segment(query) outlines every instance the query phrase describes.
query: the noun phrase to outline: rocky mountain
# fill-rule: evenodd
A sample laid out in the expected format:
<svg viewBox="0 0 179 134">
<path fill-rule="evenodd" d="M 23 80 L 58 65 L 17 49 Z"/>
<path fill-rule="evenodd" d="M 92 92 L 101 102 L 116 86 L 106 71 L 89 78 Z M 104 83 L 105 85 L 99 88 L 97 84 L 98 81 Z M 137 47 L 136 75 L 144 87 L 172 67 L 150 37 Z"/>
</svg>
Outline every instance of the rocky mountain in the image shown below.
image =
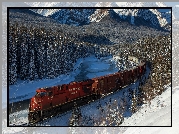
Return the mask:
<svg viewBox="0 0 179 134">
<path fill-rule="evenodd" d="M 90 22 L 89 16 L 91 16 L 94 12 L 97 9 L 62 9 L 49 16 L 50 17 L 58 21 L 59 23 L 64 24 L 74 25 L 78 26 L 80 25 L 89 24 Z"/>
<path fill-rule="evenodd" d="M 171 25 L 171 20 L 173 19 L 174 21 L 175 18 L 173 14 L 171 16 L 171 11 L 166 11 L 168 12 L 161 12 L 161 17 L 166 19 L 167 22 L 169 22 L 167 23 Z"/>
<path fill-rule="evenodd" d="M 115 12 L 119 15 L 121 19 L 126 20 L 124 19 L 129 19 L 129 22 L 132 24 L 147 23 L 152 26 L 157 27 L 155 28 L 164 27 L 168 23 L 166 19 L 162 17 L 160 12 L 156 9 L 114 9 Z"/>
<path fill-rule="evenodd" d="M 171 19 L 170 19 L 169 15 L 166 15 L 170 21 L 167 21 L 166 18 L 163 17 L 164 15 L 160 13 L 157 9 L 62 9 L 52 14 L 54 15 L 50 15 L 50 17 L 56 20 L 62 24 L 76 25 L 77 26 L 91 23 L 92 22 L 97 22 L 101 21 L 104 17 L 108 15 L 113 19 L 120 21 L 126 21 L 133 25 L 142 25 L 160 29 L 161 28 L 165 28 L 166 26 L 167 25 L 171 23 Z"/>
<path fill-rule="evenodd" d="M 65 24 L 80 25 L 87 24 L 91 22 L 99 22 L 101 18 L 108 14 L 107 12 L 99 11 L 99 9 L 93 9 L 91 12 L 91 9 L 81 10 L 82 11 L 76 10 L 72 10 L 68 11 L 62 8 L 63 12 L 59 9 L 35 9 L 33 11 L 45 16 L 50 16 L 55 19 L 59 21 L 60 23 Z M 151 26 L 157 28 L 161 27 L 165 29 L 168 24 L 170 25 L 171 24 L 171 11 L 166 10 L 166 12 L 161 12 L 160 10 L 156 9 L 148 9 L 144 10 L 140 9 L 114 9 L 115 12 L 119 15 L 121 19 L 126 20 L 130 23 L 134 25 L 139 22 L 137 18 L 144 23 L 148 22 Z M 36 2 L 32 3 L 30 2 L 26 2 L 26 5 L 27 4 L 34 7 L 38 6 L 39 7 L 65 7 L 63 6 L 72 7 L 167 7 L 165 3 L 161 2 L 79 2 L 75 3 L 71 2 L 50 2 L 52 3 L 46 2 Z M 91 16 L 96 16 L 97 12 L 98 14 L 99 12 L 103 12 L 105 14 L 100 14 L 100 17 L 96 18 L 92 18 Z M 80 18 L 82 21 L 81 23 L 79 20 Z M 175 17 L 173 16 L 172 16 L 173 19 Z"/>
<path fill-rule="evenodd" d="M 56 12 L 60 10 L 61 9 L 45 9 L 47 10 L 43 9 L 31 9 L 31 11 L 35 12 L 44 16 L 48 16 L 55 13 Z"/>
<path fill-rule="evenodd" d="M 32 7 L 165 7 L 169 6 L 169 7 L 171 6 L 166 4 L 168 3 L 164 2 L 23 2 L 26 4 Z M 42 14 L 45 16 L 52 15 L 50 14 L 46 12 L 43 13 L 47 13 L 48 14 Z M 48 12 L 48 9 L 44 9 L 42 10 L 47 10 Z"/>
<path fill-rule="evenodd" d="M 154 27 L 157 28 L 161 28 L 165 27 L 169 22 L 170 25 L 171 21 L 170 16 L 165 14 L 162 14 L 155 9 L 114 9 L 114 14 L 118 14 L 118 17 L 117 15 L 113 15 L 114 18 L 114 16 L 118 19 L 124 20 L 129 22 L 130 24 L 137 25 L 140 23 L 143 25 L 149 24 L 148 26 Z M 88 24 L 91 22 L 98 22 L 104 17 L 109 14 L 109 12 L 107 12 L 111 10 L 95 9 L 63 9 L 59 10 L 49 10 L 49 12 L 55 12 L 51 15 L 48 16 L 58 21 L 59 23 L 64 24 L 74 25 L 78 26 L 81 25 Z M 38 10 L 37 13 L 42 12 L 44 12 L 44 10 Z M 164 15 L 167 19 L 167 20 L 163 17 Z"/>
</svg>

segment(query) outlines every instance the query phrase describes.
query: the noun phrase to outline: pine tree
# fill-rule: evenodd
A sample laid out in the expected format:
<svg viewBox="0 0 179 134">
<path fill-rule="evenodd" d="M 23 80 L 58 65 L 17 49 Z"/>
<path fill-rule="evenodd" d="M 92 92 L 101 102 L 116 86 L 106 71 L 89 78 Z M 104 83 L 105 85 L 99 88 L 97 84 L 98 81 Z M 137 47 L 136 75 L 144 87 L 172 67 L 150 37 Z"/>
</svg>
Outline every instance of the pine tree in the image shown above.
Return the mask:
<svg viewBox="0 0 179 134">
<path fill-rule="evenodd" d="M 132 101 L 131 108 L 131 112 L 134 113 L 137 111 L 137 99 L 135 89 L 132 95 Z"/>
<path fill-rule="evenodd" d="M 75 104 L 74 110 L 73 108 L 71 119 L 70 117 L 69 125 L 72 126 L 80 126 L 82 123 L 82 117 L 81 112 L 79 108 L 79 106 L 78 108 Z"/>
</svg>

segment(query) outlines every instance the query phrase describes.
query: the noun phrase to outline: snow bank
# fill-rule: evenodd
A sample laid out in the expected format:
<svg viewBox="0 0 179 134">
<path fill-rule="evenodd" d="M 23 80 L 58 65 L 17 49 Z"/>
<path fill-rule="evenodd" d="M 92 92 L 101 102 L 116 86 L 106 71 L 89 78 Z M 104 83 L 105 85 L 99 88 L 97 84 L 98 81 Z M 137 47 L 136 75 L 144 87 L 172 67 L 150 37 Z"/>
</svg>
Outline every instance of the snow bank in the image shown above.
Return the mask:
<svg viewBox="0 0 179 134">
<path fill-rule="evenodd" d="M 169 88 L 159 96 L 155 97 L 151 102 L 149 106 L 149 104 L 145 104 L 134 114 L 130 117 L 124 120 L 124 122 L 120 125 L 123 126 L 171 126 L 171 87 Z M 130 128 L 124 133 L 133 133 L 133 132 L 138 130 L 135 130 L 140 128 L 136 128 L 135 129 Z M 139 132 L 141 133 L 143 132 L 143 128 L 142 130 L 141 127 Z M 151 133 L 151 131 L 146 131 L 146 128 L 144 133 L 149 132 Z"/>
</svg>

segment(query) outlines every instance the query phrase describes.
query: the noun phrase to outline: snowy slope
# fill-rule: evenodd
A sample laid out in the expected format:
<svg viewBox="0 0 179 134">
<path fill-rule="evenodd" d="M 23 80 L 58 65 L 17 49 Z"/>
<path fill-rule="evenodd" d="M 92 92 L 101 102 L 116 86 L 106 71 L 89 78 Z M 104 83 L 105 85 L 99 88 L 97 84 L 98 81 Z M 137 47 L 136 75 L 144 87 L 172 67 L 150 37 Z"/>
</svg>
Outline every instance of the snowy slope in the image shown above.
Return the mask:
<svg viewBox="0 0 179 134">
<path fill-rule="evenodd" d="M 145 104 L 135 113 L 132 116 L 125 120 L 124 121 L 121 125 L 122 126 L 171 126 L 171 87 L 168 88 L 168 89 L 159 96 L 158 96 L 155 98 L 149 103 Z M 155 118 L 150 118 L 153 117 Z"/>
<path fill-rule="evenodd" d="M 98 2 L 74 2 L 76 3 L 72 2 L 24 2 L 28 5 L 32 7 L 53 7 L 51 8 L 55 7 L 59 7 L 59 9 L 32 9 L 32 11 L 36 12 L 44 16 L 48 16 L 52 15 L 56 12 L 60 10 L 60 7 L 66 7 L 64 6 L 69 7 L 92 7 Z"/>
<path fill-rule="evenodd" d="M 55 13 L 56 12 L 60 10 L 61 9 L 30 9 L 33 11 L 44 16 L 48 16 Z"/>
<path fill-rule="evenodd" d="M 168 88 L 162 95 L 158 96 L 158 99 L 160 99 L 162 100 L 158 108 L 157 107 L 151 106 L 151 110 L 149 109 L 147 105 L 146 104 L 146 108 L 142 109 L 148 110 L 150 113 L 147 114 L 147 113 L 142 116 L 141 117 L 142 113 L 137 113 L 135 114 L 130 118 L 125 121 L 126 124 L 130 124 L 130 122 L 134 123 L 134 122 L 137 118 L 139 120 L 136 125 L 139 125 L 140 123 L 152 125 L 155 123 L 160 124 L 169 124 L 170 126 L 171 122 L 170 120 L 171 118 L 169 109 L 171 108 L 171 103 L 169 102 L 169 98 L 171 94 L 171 88 Z M 142 133 L 149 134 L 156 134 L 154 133 L 163 134 L 178 134 L 179 130 L 179 121 L 178 123 L 179 115 L 178 113 L 179 109 L 179 104 L 178 106 L 179 100 L 178 98 L 179 94 L 179 88 L 177 87 L 176 87 L 172 89 L 172 111 L 172 127 L 155 127 L 151 128 L 143 127 L 127 128 L 127 130 L 123 133 L 126 134 L 132 134 L 136 132 L 140 133 L 138 134 L 144 134 Z M 151 104 L 156 105 L 157 103 L 157 98 L 155 99 L 153 100 Z M 159 114 L 159 116 L 156 116 L 154 115 Z M 163 103 L 164 107 L 160 107 L 162 106 Z M 150 121 L 152 122 L 149 122 Z"/>
<path fill-rule="evenodd" d="M 162 18 L 161 14 L 158 10 L 154 9 L 144 9 L 146 10 L 142 9 L 114 9 L 114 10 L 120 17 L 120 18 L 125 20 L 125 19 L 129 17 L 131 18 L 130 21 L 131 19 L 130 23 L 133 24 L 139 20 L 136 19 L 140 18 L 146 20 L 150 23 L 152 23 L 153 26 L 159 27 L 163 27 L 167 24 L 168 24 L 167 20 L 164 18 Z"/>
<path fill-rule="evenodd" d="M 99 9 L 94 9 L 94 11 L 90 9 L 82 10 L 78 10 L 74 9 L 70 10 L 62 9 L 63 10 L 56 11 L 54 14 L 50 15 L 53 18 L 63 24 L 71 24 L 80 25 L 84 23 L 84 24 L 88 24 L 91 22 L 98 22 L 102 20 L 102 18 L 103 18 L 109 14 L 109 10 Z M 125 20 L 127 19 L 125 18 L 130 18 L 128 21 L 132 24 L 136 24 L 144 21 L 146 22 L 142 24 L 144 24 L 148 23 L 152 26 L 157 27 L 155 28 L 163 27 L 168 24 L 167 20 L 164 18 L 163 18 L 161 14 L 158 10 L 154 9 L 114 9 L 115 12 L 119 15 L 120 19 Z M 112 18 L 113 18 L 113 16 L 109 16 Z M 90 17 L 90 21 L 89 19 Z M 49 11 L 50 13 L 50 10 Z"/>
<path fill-rule="evenodd" d="M 78 26 L 81 25 L 88 24 L 90 23 L 89 16 L 93 14 L 95 10 L 96 9 L 62 9 L 60 10 L 59 10 L 53 14 L 48 17 L 50 17 L 58 21 L 59 23 L 64 24 L 74 25 Z"/>
<path fill-rule="evenodd" d="M 104 19 L 102 18 L 109 14 L 108 10 L 104 10 L 102 11 L 101 9 L 97 9 L 90 17 L 89 15 L 90 21 L 91 22 L 98 22 L 102 20 L 100 19 Z M 101 12 L 102 12 L 102 13 L 101 14 Z"/>
</svg>

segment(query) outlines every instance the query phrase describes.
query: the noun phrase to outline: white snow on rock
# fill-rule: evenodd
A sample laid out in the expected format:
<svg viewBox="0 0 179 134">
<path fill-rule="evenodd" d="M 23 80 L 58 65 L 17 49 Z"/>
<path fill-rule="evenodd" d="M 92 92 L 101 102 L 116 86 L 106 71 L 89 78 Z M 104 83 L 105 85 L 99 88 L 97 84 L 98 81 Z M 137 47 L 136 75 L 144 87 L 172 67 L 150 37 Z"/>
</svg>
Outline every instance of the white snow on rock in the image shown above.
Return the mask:
<svg viewBox="0 0 179 134">
<path fill-rule="evenodd" d="M 91 22 L 100 22 L 101 19 L 109 14 L 109 12 L 107 11 L 103 12 L 105 13 L 99 14 L 99 13 L 101 10 L 102 9 L 98 9 L 94 12 L 95 13 L 90 16 L 89 17 Z"/>
<path fill-rule="evenodd" d="M 148 20 L 154 25 L 158 25 L 156 21 L 158 20 L 160 25 L 160 27 L 164 27 L 167 23 L 168 24 L 167 20 L 161 16 L 161 14 L 158 10 L 154 9 L 145 9 L 147 10 L 139 9 L 114 9 L 115 12 L 119 15 L 121 19 L 126 19 L 127 17 L 131 17 L 131 22 L 129 23 L 134 24 L 135 24 L 135 17 L 140 17 L 146 20 Z"/>
</svg>

